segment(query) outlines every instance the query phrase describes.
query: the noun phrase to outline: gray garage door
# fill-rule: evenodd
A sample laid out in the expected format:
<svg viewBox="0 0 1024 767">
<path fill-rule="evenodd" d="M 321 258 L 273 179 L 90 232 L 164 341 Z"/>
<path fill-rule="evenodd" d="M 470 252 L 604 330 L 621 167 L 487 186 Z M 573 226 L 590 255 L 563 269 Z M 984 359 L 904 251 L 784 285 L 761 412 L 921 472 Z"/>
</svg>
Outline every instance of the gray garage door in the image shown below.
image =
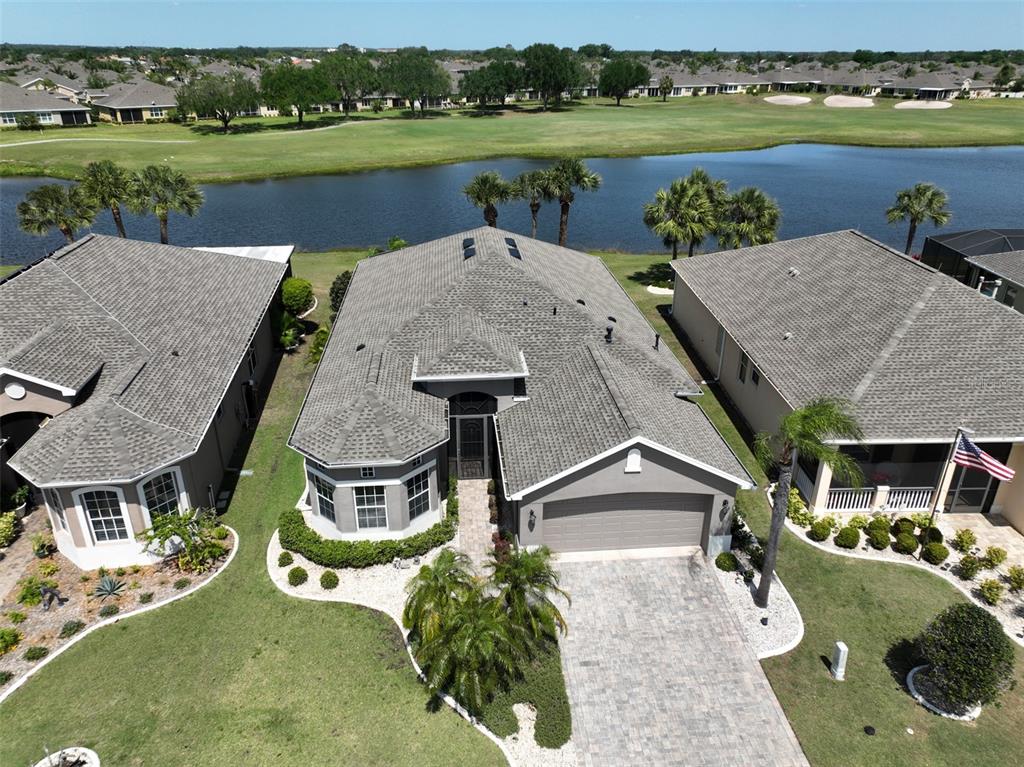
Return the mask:
<svg viewBox="0 0 1024 767">
<path fill-rule="evenodd" d="M 629 493 L 545 503 L 543 513 L 543 542 L 555 551 L 571 551 L 700 545 L 710 500 L 710 496 L 693 494 Z"/>
</svg>

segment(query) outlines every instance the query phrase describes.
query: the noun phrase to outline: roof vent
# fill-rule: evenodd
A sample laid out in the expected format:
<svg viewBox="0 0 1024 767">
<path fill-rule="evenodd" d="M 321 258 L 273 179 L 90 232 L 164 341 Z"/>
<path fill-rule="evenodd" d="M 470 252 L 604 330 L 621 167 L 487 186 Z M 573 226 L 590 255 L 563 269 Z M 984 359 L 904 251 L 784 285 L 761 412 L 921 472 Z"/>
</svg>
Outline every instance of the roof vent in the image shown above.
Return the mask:
<svg viewBox="0 0 1024 767">
<path fill-rule="evenodd" d="M 507 237 L 504 240 L 508 248 L 509 255 L 514 258 L 522 261 L 522 256 L 519 250 L 515 239 Z"/>
<path fill-rule="evenodd" d="M 799 275 L 800 274 L 799 270 L 795 267 L 790 267 L 788 270 L 788 276 L 791 277 L 795 277 Z"/>
<path fill-rule="evenodd" d="M 606 333 L 604 338 L 605 342 L 609 344 L 612 343 L 613 335 L 613 326 L 610 325 L 606 327 Z"/>
<path fill-rule="evenodd" d="M 612 316 L 608 316 L 607 318 L 610 322 L 615 323 L 617 323 L 617 321 L 616 317 Z"/>
<path fill-rule="evenodd" d="M 558 309 L 557 305 L 553 307 L 553 316 L 557 316 L 558 310 Z"/>
<path fill-rule="evenodd" d="M 365 344 L 361 343 L 356 346 L 356 350 L 357 352 L 362 350 L 365 348 Z"/>
<path fill-rule="evenodd" d="M 476 251 L 475 247 L 469 247 L 464 250 L 464 261 L 476 255 Z"/>
<path fill-rule="evenodd" d="M 586 304 L 585 300 L 581 299 L 577 299 L 576 302 L 577 303 L 581 305 L 585 306 Z"/>
<path fill-rule="evenodd" d="M 507 237 L 505 238 L 504 239 L 505 243 L 511 248 L 513 248 L 517 247 L 515 239 Z"/>
<path fill-rule="evenodd" d="M 783 337 L 783 340 L 788 340 L 792 337 L 792 333 L 790 332 L 786 332 Z"/>
<path fill-rule="evenodd" d="M 170 352 L 171 356 L 176 357 L 180 357 L 179 350 L 175 349 Z"/>
<path fill-rule="evenodd" d="M 463 250 L 465 250 L 475 245 L 475 238 L 465 238 L 462 242 L 462 246 Z"/>
</svg>

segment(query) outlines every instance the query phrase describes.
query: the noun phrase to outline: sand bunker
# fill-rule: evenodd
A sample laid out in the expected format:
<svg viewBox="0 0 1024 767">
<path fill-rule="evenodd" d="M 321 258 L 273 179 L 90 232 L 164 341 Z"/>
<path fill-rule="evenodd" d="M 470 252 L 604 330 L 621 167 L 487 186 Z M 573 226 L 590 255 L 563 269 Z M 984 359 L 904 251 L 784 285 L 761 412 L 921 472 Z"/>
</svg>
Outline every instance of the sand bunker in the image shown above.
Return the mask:
<svg viewBox="0 0 1024 767">
<path fill-rule="evenodd" d="M 861 97 L 838 95 L 831 95 L 824 99 L 824 106 L 840 108 L 857 108 L 874 107 L 873 99 Z"/>
<path fill-rule="evenodd" d="M 946 101 L 939 101 L 935 100 L 921 101 L 915 100 L 913 101 L 904 101 L 896 103 L 894 108 L 899 109 L 927 109 L 931 110 L 940 109 L 946 109 L 951 107 L 953 103 Z"/>
<path fill-rule="evenodd" d="M 765 97 L 764 100 L 769 103 L 779 105 L 803 105 L 811 102 L 810 98 L 801 96 L 781 95 L 773 96 Z"/>
</svg>

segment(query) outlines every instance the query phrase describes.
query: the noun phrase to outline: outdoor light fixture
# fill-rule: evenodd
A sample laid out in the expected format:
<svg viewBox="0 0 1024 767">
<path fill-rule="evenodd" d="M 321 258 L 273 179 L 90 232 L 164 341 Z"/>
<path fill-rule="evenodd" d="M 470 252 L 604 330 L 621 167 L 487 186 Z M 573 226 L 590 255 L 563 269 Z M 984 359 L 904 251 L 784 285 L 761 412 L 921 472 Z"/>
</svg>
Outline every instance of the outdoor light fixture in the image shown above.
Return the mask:
<svg viewBox="0 0 1024 767">
<path fill-rule="evenodd" d="M 533 531 L 536 524 L 536 515 L 535 511 L 531 509 L 529 513 L 528 522 L 528 527 L 531 532 Z"/>
</svg>

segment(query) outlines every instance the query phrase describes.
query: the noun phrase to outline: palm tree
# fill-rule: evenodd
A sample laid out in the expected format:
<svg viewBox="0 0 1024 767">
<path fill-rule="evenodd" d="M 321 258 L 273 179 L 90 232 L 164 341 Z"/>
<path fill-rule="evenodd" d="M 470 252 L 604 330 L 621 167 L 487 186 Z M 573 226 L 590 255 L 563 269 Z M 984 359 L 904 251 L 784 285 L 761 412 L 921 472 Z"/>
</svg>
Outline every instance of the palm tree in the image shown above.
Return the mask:
<svg viewBox="0 0 1024 767">
<path fill-rule="evenodd" d="M 435 695 L 448 692 L 473 714 L 479 714 L 496 689 L 521 674 L 529 659 L 527 651 L 528 639 L 524 628 L 511 621 L 500 599 L 486 595 L 478 583 L 462 595 L 457 607 L 448 613 L 441 632 L 417 645 L 416 657 L 424 671 L 428 686 Z"/>
<path fill-rule="evenodd" d="M 446 617 L 455 603 L 473 588 L 474 582 L 469 558 L 465 554 L 446 547 L 438 556 L 433 565 L 424 565 L 413 579 L 406 586 L 408 596 L 403 612 L 403 624 L 415 640 L 429 641 L 438 635 L 442 628 Z"/>
<path fill-rule="evenodd" d="M 904 220 L 909 220 L 909 230 L 904 252 L 909 256 L 918 225 L 926 220 L 931 220 L 936 227 L 945 225 L 950 221 L 952 213 L 947 209 L 948 195 L 942 190 L 931 183 L 918 183 L 912 187 L 897 192 L 895 205 L 886 210 L 889 224 Z"/>
<path fill-rule="evenodd" d="M 745 187 L 726 200 L 720 228 L 719 241 L 727 247 L 738 248 L 744 245 L 757 245 L 769 243 L 775 240 L 781 216 L 781 211 L 776 201 L 756 187 Z"/>
<path fill-rule="evenodd" d="M 860 469 L 852 457 L 824 440 L 836 438 L 858 440 L 862 437 L 861 429 L 851 411 L 850 402 L 841 399 L 819 398 L 787 414 L 782 420 L 776 434 L 759 433 L 755 440 L 755 454 L 765 470 L 777 469 L 778 477 L 772 510 L 769 537 L 765 548 L 763 565 L 755 602 L 761 608 L 767 607 L 772 577 L 775 567 L 781 531 L 786 517 L 793 469 L 799 455 L 829 465 L 835 477 L 859 487 L 862 480 Z"/>
<path fill-rule="evenodd" d="M 528 202 L 531 215 L 531 238 L 537 238 L 538 216 L 542 201 L 549 201 L 553 199 L 549 182 L 548 174 L 541 170 L 536 170 L 522 173 L 513 180 L 514 196 Z"/>
<path fill-rule="evenodd" d="M 717 214 L 725 204 L 729 197 L 726 181 L 714 178 L 701 167 L 699 166 L 694 168 L 686 179 L 689 185 L 702 189 L 704 193 L 708 198 Z"/>
<path fill-rule="evenodd" d="M 203 195 L 194 182 L 182 173 L 164 165 L 151 165 L 144 168 L 138 175 L 132 186 L 133 193 L 128 206 L 136 213 L 153 213 L 158 217 L 160 228 L 160 241 L 164 244 L 168 243 L 167 217 L 171 211 L 194 217 L 203 203 Z"/>
<path fill-rule="evenodd" d="M 556 632 L 564 635 L 568 628 L 565 619 L 551 598 L 554 593 L 569 601 L 569 595 L 559 587 L 559 576 L 551 564 L 551 552 L 546 546 L 533 550 L 520 549 L 516 544 L 512 550 L 500 557 L 493 552 L 486 566 L 491 571 L 490 582 L 513 622 L 517 625 L 527 627 L 532 640 L 536 642 L 555 637 Z"/>
<path fill-rule="evenodd" d="M 76 230 L 91 226 L 98 212 L 98 206 L 94 199 L 88 195 L 80 185 L 45 184 L 29 191 L 17 207 L 20 227 L 27 232 L 38 235 L 46 235 L 53 229 L 58 229 L 65 237 L 68 243 L 73 242 Z"/>
<path fill-rule="evenodd" d="M 661 237 L 665 246 L 671 248 L 673 258 L 678 257 L 678 243 L 686 237 L 680 222 L 680 201 L 685 192 L 683 179 L 676 179 L 671 184 L 668 190 L 660 189 L 656 192 L 654 201 L 644 204 L 643 223 L 656 234 Z"/>
<path fill-rule="evenodd" d="M 464 187 L 463 192 L 470 203 L 483 210 L 484 219 L 489 226 L 496 227 L 498 215 L 496 204 L 508 202 L 514 195 L 513 185 L 504 179 L 498 171 L 485 171 L 478 174 Z"/>
<path fill-rule="evenodd" d="M 121 206 L 129 201 L 132 195 L 132 176 L 128 171 L 109 160 L 89 163 L 86 167 L 82 182 L 83 189 L 97 202 L 98 206 L 109 209 L 120 237 L 126 238 L 126 232 L 122 217 Z"/>
<path fill-rule="evenodd" d="M 583 161 L 575 158 L 567 158 L 560 161 L 547 171 L 547 178 L 552 198 L 557 198 L 560 204 L 559 245 L 565 246 L 567 240 L 568 220 L 570 208 L 575 198 L 575 191 L 595 191 L 601 186 L 601 177 L 587 167 Z"/>
</svg>

